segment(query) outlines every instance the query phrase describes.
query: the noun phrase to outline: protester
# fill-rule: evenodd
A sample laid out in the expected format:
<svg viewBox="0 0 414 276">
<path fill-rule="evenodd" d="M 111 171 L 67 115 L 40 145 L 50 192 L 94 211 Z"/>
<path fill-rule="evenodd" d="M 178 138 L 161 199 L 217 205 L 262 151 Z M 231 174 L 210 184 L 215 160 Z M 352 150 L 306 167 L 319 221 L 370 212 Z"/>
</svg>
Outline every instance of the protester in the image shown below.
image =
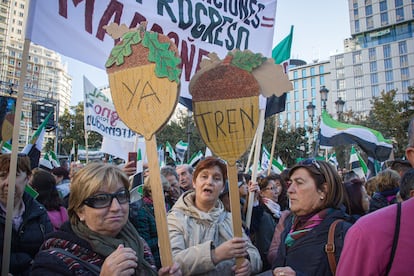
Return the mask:
<svg viewBox="0 0 414 276">
<path fill-rule="evenodd" d="M 227 174 L 226 165 L 221 160 L 214 157 L 208 157 L 198 163 L 193 175 L 193 191 L 188 191 L 182 195 L 170 211 L 167 217 L 173 257 L 180 264 L 184 275 L 249 275 L 260 272 L 262 266 L 259 253 L 251 243 L 248 237 L 243 233 L 243 237 L 233 237 L 231 214 L 225 211 L 222 203 L 218 198 L 223 189 Z M 242 258 L 244 262 L 237 268 L 235 264 L 235 258 Z"/>
<path fill-rule="evenodd" d="M 372 212 L 389 205 L 397 202 L 396 196 L 399 191 L 399 187 L 400 175 L 396 171 L 389 169 L 381 171 L 375 176 L 376 188 L 377 188 L 370 201 L 370 205 L 369 212 Z"/>
<path fill-rule="evenodd" d="M 29 183 L 29 179 L 31 175 L 30 159 L 26 156 L 17 156 L 17 163 L 16 174 L 12 226 L 9 272 L 13 275 L 29 275 L 31 264 L 43 241 L 46 234 L 53 231 L 53 227 L 49 219 L 45 208 L 34 199 L 29 194 L 25 192 L 25 186 Z M 0 157 L 0 235 L 0 258 L 3 259 L 3 252 L 6 217 L 8 190 L 10 183 L 10 168 L 11 154 L 2 154 Z"/>
<path fill-rule="evenodd" d="M 134 226 L 141 237 L 146 241 L 150 248 L 154 258 L 157 268 L 161 268 L 161 264 L 160 255 L 158 244 L 158 236 L 157 232 L 155 216 L 154 212 L 153 199 L 151 191 L 151 176 L 149 176 L 144 180 L 143 191 L 143 197 L 136 202 L 130 204 L 130 210 L 129 219 Z M 161 182 L 163 189 L 164 193 L 168 194 L 170 189 L 170 185 L 168 181 L 161 174 Z M 166 204 L 167 211 L 171 207 Z"/>
<path fill-rule="evenodd" d="M 148 275 L 157 275 L 156 270 L 151 252 L 146 243 L 139 235 L 128 219 L 129 207 L 129 181 L 126 175 L 117 167 L 109 164 L 91 163 L 76 173 L 71 183 L 71 193 L 68 212 L 70 221 L 62 225 L 60 230 L 51 234 L 42 246 L 40 252 L 36 255 L 33 266 L 32 275 L 99 275 Z M 173 267 L 165 267 L 160 270 L 158 275 L 181 275 L 178 265 L 174 263 Z"/>
<path fill-rule="evenodd" d="M 167 179 L 170 185 L 170 192 L 169 196 L 171 200 L 171 207 L 176 202 L 181 194 L 181 192 L 179 182 L 179 178 L 175 168 L 171 166 L 163 166 L 160 171 L 163 176 Z"/>
<path fill-rule="evenodd" d="M 273 236 L 275 229 L 281 215 L 281 209 L 278 203 L 279 194 L 282 189 L 282 178 L 276 174 L 272 174 L 263 178 L 258 181 L 259 190 L 258 194 L 258 204 L 255 204 L 252 211 L 252 217 L 250 231 L 253 243 L 259 251 L 263 262 L 263 269 L 267 270 L 271 268 L 267 260 L 267 255 Z"/>
<path fill-rule="evenodd" d="M 343 242 L 346 232 L 351 225 L 348 221 L 350 217 L 344 212 L 343 202 L 345 194 L 341 179 L 333 166 L 327 162 L 313 159 L 307 159 L 294 166 L 289 173 L 290 184 L 288 191 L 291 213 L 283 222 L 284 229 L 279 238 L 280 244 L 276 254 L 276 258 L 272 264 L 274 268 L 273 275 L 330 275 L 334 274 L 331 269 L 325 247 L 328 242 L 328 234 L 330 226 L 338 219 L 344 220 L 336 224 L 334 239 L 334 258 L 337 263 L 342 251 Z"/>
<path fill-rule="evenodd" d="M 400 196 L 403 201 L 407 200 L 412 197 L 414 197 L 414 168 L 410 168 L 412 169 L 407 170 L 400 180 Z"/>
<path fill-rule="evenodd" d="M 181 164 L 176 167 L 176 171 L 179 177 L 179 182 L 181 190 L 182 193 L 188 190 L 192 190 L 193 189 L 192 180 L 193 169 L 190 165 L 186 164 Z"/>
<path fill-rule="evenodd" d="M 356 220 L 367 213 L 369 210 L 369 202 L 370 198 L 367 193 L 363 182 L 359 179 L 352 179 L 352 180 L 344 183 L 345 190 L 347 195 L 347 204 L 345 204 L 346 208 L 346 212 L 350 215 Z"/>
<path fill-rule="evenodd" d="M 65 199 L 63 198 L 67 197 L 70 191 L 70 184 L 69 171 L 66 169 L 62 167 L 59 167 L 52 169 L 51 174 L 55 177 L 56 185 L 60 198 Z"/>
<path fill-rule="evenodd" d="M 52 224 L 55 231 L 59 229 L 62 224 L 68 220 L 68 216 L 67 211 L 63 204 L 56 187 L 56 181 L 54 176 L 50 173 L 42 169 L 38 169 L 33 172 L 31 179 L 31 185 L 38 193 L 36 200 L 45 206 L 50 220 Z"/>
</svg>

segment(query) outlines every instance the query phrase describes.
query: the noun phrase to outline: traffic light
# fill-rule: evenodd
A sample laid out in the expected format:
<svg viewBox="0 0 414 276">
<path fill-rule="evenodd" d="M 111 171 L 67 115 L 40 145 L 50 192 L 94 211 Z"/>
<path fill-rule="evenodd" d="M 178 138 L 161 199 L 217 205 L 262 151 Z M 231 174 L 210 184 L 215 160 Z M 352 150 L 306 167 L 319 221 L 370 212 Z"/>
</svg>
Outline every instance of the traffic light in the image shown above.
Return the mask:
<svg viewBox="0 0 414 276">
<path fill-rule="evenodd" d="M 32 103 L 32 128 L 34 129 L 38 129 L 41 124 L 46 118 L 49 113 L 52 112 L 52 114 L 46 126 L 46 130 L 48 131 L 52 131 L 55 127 L 55 105 L 52 103 L 44 101 L 38 101 Z"/>
</svg>

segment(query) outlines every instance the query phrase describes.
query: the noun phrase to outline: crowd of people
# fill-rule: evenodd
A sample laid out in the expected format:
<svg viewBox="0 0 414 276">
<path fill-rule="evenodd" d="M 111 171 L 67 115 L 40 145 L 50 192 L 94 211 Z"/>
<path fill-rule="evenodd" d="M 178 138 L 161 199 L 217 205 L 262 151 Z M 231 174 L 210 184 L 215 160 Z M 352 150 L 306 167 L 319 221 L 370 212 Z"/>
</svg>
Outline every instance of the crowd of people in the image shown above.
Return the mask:
<svg viewBox="0 0 414 276">
<path fill-rule="evenodd" d="M 414 118 L 408 129 L 409 144 L 406 150 L 406 161 L 395 161 L 386 169 L 367 180 L 350 173 L 344 174 L 328 162 L 314 159 L 304 159 L 282 173 L 260 174 L 255 180 L 241 170 L 237 175 L 240 210 L 231 210 L 226 163 L 219 158 L 207 157 L 199 162 L 195 168 L 186 164 L 162 167 L 160 171 L 173 261 L 172 266 L 163 266 L 159 250 L 163 245 L 158 239 L 151 187 L 151 171 L 147 168 L 143 175 L 141 199 L 132 202 L 131 189 L 137 186 L 133 161 L 120 166 L 105 163 L 73 164 L 69 167 L 62 166 L 49 170 L 42 168 L 31 169 L 29 157 L 19 154 L 17 160 L 9 275 L 257 275 L 412 275 L 409 261 L 414 252 L 414 242 L 410 234 L 414 229 L 414 222 L 410 215 L 414 211 Z M 3 153 L 0 157 L 0 231 L 4 237 L 11 156 Z M 234 237 L 231 211 L 240 212 L 242 220 L 242 237 Z M 37 192 L 36 198 L 25 191 L 27 185 Z M 5 240 L 1 239 L 1 258 Z M 250 197 L 255 201 L 249 204 Z"/>
</svg>

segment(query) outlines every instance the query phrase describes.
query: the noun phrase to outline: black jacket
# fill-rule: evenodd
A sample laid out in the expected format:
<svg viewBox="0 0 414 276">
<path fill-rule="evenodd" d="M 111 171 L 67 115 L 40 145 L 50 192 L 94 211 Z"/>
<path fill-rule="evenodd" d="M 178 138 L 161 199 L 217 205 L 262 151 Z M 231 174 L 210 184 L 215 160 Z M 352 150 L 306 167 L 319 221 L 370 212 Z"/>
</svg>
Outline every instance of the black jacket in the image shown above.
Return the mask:
<svg viewBox="0 0 414 276">
<path fill-rule="evenodd" d="M 296 271 L 296 275 L 315 275 L 319 276 L 326 275 L 332 275 L 329 265 L 328 258 L 325 250 L 325 246 L 327 242 L 329 229 L 330 225 L 337 219 L 344 219 L 345 221 L 338 224 L 335 230 L 335 253 L 337 264 L 342 250 L 345 236 L 346 233 L 352 224 L 347 221 L 351 221 L 350 217 L 342 210 L 336 210 L 327 216 L 319 225 L 302 237 L 295 241 L 295 242 L 291 247 L 287 248 L 284 242 L 291 228 L 292 222 L 292 213 L 285 219 L 285 229 L 282 234 L 281 243 L 279 247 L 279 252 L 273 268 L 278 267 L 289 266 Z"/>
<path fill-rule="evenodd" d="M 25 205 L 25 211 L 23 214 L 23 222 L 17 231 L 12 228 L 11 250 L 9 272 L 15 276 L 18 275 L 29 275 L 31 262 L 45 239 L 45 235 L 53 231 L 53 227 L 50 221 L 46 210 L 43 205 L 36 201 L 29 194 L 25 193 L 23 195 L 23 201 Z M 0 240 L 0 245 L 1 259 L 3 256 L 4 235 L 5 227 L 5 213 L 1 211 L 0 218 L 0 234 L 2 238 Z"/>
</svg>

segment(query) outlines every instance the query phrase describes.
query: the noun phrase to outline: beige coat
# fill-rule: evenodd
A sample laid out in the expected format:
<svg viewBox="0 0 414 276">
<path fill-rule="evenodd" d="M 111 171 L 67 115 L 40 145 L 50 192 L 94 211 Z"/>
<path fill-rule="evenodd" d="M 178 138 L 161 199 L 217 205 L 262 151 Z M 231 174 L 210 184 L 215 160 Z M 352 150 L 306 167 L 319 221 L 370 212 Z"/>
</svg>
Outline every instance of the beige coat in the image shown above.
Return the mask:
<svg viewBox="0 0 414 276">
<path fill-rule="evenodd" d="M 222 202 L 218 200 L 216 207 L 207 213 L 199 210 L 194 205 L 194 192 L 190 191 L 183 194 L 178 200 L 170 211 L 167 218 L 172 251 L 174 261 L 180 264 L 183 275 L 232 275 L 232 266 L 235 265 L 235 260 L 225 260 L 214 266 L 211 257 L 211 246 L 217 246 L 233 237 L 231 214 L 225 211 Z M 247 235 L 243 233 L 243 237 L 249 241 L 248 252 L 252 269 L 252 274 L 260 272 L 262 267 L 262 263 L 259 252 L 250 241 Z"/>
</svg>

